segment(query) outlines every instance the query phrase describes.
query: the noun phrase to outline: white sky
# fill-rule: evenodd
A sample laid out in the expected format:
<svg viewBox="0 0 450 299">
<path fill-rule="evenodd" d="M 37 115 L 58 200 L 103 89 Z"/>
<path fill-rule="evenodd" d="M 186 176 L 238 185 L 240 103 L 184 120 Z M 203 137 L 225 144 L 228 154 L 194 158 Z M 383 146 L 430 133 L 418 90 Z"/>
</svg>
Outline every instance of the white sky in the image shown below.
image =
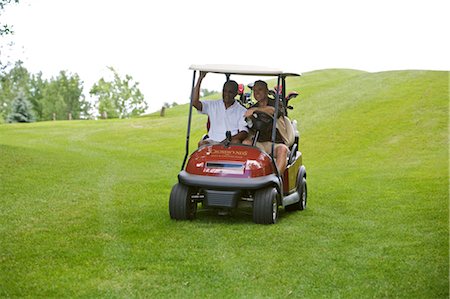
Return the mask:
<svg viewBox="0 0 450 299">
<path fill-rule="evenodd" d="M 35 73 L 42 71 L 45 77 L 56 76 L 61 69 L 78 74 L 84 82 L 85 94 L 88 98 L 90 87 L 102 77 L 109 77 L 107 66 L 112 66 L 123 76 L 128 73 L 139 83 L 152 112 L 159 109 L 164 102 L 188 103 L 193 74 L 187 69 L 191 64 L 220 63 L 258 65 L 304 72 L 327 68 L 351 68 L 374 72 L 386 70 L 415 69 L 450 70 L 450 1 L 446 0 L 380 0 L 374 1 L 352 0 L 291 0 L 238 0 L 217 1 L 199 0 L 182 1 L 176 0 L 151 1 L 127 0 L 21 0 L 18 5 L 9 4 L 1 15 L 2 23 L 12 24 L 16 34 L 12 38 L 15 44 L 10 52 L 2 50 L 2 55 L 9 55 L 10 60 L 21 59 L 29 71 Z M 209 74 L 204 81 L 203 88 L 220 90 L 225 77 Z"/>
</svg>

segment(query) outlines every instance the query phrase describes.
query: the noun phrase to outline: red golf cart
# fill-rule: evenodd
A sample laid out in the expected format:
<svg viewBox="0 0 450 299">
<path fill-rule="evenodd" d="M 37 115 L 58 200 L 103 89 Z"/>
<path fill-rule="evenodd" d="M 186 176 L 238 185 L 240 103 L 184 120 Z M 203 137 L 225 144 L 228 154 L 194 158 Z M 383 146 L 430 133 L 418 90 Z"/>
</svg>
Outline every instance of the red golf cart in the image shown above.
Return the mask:
<svg viewBox="0 0 450 299">
<path fill-rule="evenodd" d="M 190 133 L 192 114 L 192 102 L 189 109 L 185 155 L 178 178 L 178 183 L 173 186 L 169 201 L 169 210 L 171 219 L 182 220 L 193 219 L 197 211 L 197 204 L 201 202 L 204 207 L 216 209 L 223 211 L 236 209 L 246 206 L 252 206 L 253 222 L 260 224 L 271 224 L 276 223 L 278 216 L 278 209 L 281 205 L 288 211 L 305 209 L 307 201 L 306 169 L 302 163 L 302 153 L 298 150 L 299 138 L 295 120 L 291 122 L 286 116 L 285 121 L 289 137 L 288 145 L 290 150 L 286 171 L 280 174 L 273 158 L 274 154 L 274 146 L 269 154 L 262 151 L 255 146 L 257 139 L 252 145 L 232 144 L 230 136 L 221 144 L 203 146 L 195 150 L 188 159 Z M 278 109 L 285 109 L 285 116 L 291 107 L 288 102 L 298 93 L 286 94 L 286 78 L 300 75 L 295 73 L 287 73 L 277 69 L 249 66 L 223 65 L 193 65 L 189 68 L 193 71 L 192 92 L 194 88 L 197 72 L 202 71 L 211 73 L 224 74 L 228 80 L 231 75 L 245 75 L 269 77 L 277 77 L 276 91 L 272 93 L 275 101 L 275 115 L 278 115 Z M 263 121 L 268 115 L 254 115 L 247 123 L 257 131 L 265 125 Z M 272 142 L 274 142 L 277 124 L 275 120 L 270 123 L 272 134 Z"/>
</svg>

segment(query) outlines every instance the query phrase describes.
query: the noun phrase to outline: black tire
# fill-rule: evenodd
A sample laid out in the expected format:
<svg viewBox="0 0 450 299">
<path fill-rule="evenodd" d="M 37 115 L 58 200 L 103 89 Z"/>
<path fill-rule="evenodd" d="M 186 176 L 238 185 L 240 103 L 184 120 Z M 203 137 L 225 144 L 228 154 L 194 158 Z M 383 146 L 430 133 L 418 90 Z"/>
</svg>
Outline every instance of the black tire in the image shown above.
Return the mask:
<svg viewBox="0 0 450 299">
<path fill-rule="evenodd" d="M 307 205 L 307 182 L 305 177 L 302 178 L 300 193 L 299 191 L 299 195 L 300 197 L 299 206 L 299 210 L 305 210 Z"/>
<path fill-rule="evenodd" d="M 306 209 L 307 199 L 307 186 L 306 179 L 307 178 L 303 177 L 300 182 L 300 184 L 297 191 L 300 199 L 299 202 L 286 206 L 285 205 L 285 210 L 288 211 L 304 210 Z"/>
<path fill-rule="evenodd" d="M 189 220 L 194 219 L 197 209 L 197 203 L 191 199 L 191 195 L 190 188 L 182 184 L 178 183 L 178 184 L 174 185 L 171 192 L 169 202 L 169 211 L 171 219 L 182 220 Z"/>
<path fill-rule="evenodd" d="M 276 223 L 278 216 L 278 212 L 277 193 L 276 189 L 272 187 L 269 187 L 264 189 L 258 190 L 255 193 L 253 204 L 253 221 L 258 224 L 272 224 Z"/>
</svg>

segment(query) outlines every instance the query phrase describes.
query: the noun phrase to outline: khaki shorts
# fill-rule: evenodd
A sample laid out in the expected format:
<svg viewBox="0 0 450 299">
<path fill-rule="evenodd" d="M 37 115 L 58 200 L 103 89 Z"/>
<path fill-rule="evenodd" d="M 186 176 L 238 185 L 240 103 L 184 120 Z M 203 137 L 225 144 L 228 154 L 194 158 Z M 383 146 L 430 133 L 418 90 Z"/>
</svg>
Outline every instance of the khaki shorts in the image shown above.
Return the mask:
<svg viewBox="0 0 450 299">
<path fill-rule="evenodd" d="M 272 142 L 270 141 L 266 141 L 264 142 L 257 142 L 256 145 L 259 149 L 270 155 L 271 154 L 271 150 Z M 289 156 L 290 151 L 288 147 L 285 144 L 281 143 L 275 143 L 274 151 L 275 159 L 276 157 L 276 149 L 280 146 L 286 146 L 287 148 L 287 155 Z M 252 144 L 253 139 L 254 135 L 253 133 L 249 133 L 249 134 L 245 140 L 243 142 L 247 144 Z"/>
<path fill-rule="evenodd" d="M 257 147 L 263 151 L 270 155 L 271 154 L 272 142 L 268 141 L 264 142 L 258 142 L 256 143 L 256 147 Z M 281 143 L 275 143 L 274 151 L 275 159 L 276 157 L 276 149 L 280 146 L 287 146 Z M 289 154 L 289 148 L 288 150 L 288 156 Z"/>
</svg>

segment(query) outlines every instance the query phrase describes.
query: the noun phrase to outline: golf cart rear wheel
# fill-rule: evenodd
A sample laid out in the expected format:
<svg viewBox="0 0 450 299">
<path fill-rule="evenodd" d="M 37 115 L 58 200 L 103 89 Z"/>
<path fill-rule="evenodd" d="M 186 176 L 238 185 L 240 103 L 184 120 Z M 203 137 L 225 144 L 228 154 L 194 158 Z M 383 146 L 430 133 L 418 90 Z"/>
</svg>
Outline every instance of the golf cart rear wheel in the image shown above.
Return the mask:
<svg viewBox="0 0 450 299">
<path fill-rule="evenodd" d="M 278 216 L 278 212 L 277 193 L 276 189 L 272 187 L 268 187 L 261 190 L 256 191 L 254 196 L 253 207 L 253 219 L 255 223 L 260 224 L 272 224 L 276 223 Z"/>
<path fill-rule="evenodd" d="M 306 209 L 307 199 L 307 186 L 306 179 L 307 178 L 303 177 L 300 182 L 300 186 L 298 186 L 298 190 L 297 190 L 299 197 L 299 202 L 286 206 L 285 205 L 285 210 L 288 211 L 304 210 Z"/>
<path fill-rule="evenodd" d="M 178 220 L 189 220 L 194 219 L 196 213 L 197 207 L 197 203 L 191 199 L 191 195 L 190 188 L 182 184 L 178 183 L 179 184 L 174 185 L 171 192 L 169 202 L 169 206 L 170 218 Z"/>
<path fill-rule="evenodd" d="M 301 185 L 301 189 L 299 193 L 300 197 L 299 206 L 299 210 L 305 210 L 307 205 L 307 184 L 306 179 L 304 176 L 302 179 Z"/>
</svg>

